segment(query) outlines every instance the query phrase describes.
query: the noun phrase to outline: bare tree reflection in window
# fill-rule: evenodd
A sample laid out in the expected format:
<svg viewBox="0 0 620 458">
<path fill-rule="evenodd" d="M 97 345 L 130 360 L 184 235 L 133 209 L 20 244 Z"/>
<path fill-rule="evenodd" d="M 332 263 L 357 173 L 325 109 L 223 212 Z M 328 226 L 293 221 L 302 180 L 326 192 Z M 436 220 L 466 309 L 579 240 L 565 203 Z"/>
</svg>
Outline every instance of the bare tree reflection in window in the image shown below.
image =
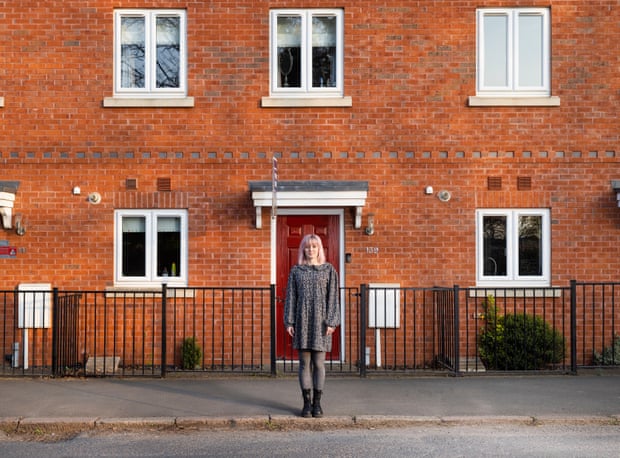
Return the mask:
<svg viewBox="0 0 620 458">
<path fill-rule="evenodd" d="M 123 17 L 121 20 L 121 87 L 126 88 L 145 88 L 145 21 L 144 17 Z"/>
<path fill-rule="evenodd" d="M 156 53 L 157 57 L 156 64 L 156 88 L 180 88 L 180 18 L 177 16 L 174 17 L 158 17 L 156 21 Z"/>
</svg>

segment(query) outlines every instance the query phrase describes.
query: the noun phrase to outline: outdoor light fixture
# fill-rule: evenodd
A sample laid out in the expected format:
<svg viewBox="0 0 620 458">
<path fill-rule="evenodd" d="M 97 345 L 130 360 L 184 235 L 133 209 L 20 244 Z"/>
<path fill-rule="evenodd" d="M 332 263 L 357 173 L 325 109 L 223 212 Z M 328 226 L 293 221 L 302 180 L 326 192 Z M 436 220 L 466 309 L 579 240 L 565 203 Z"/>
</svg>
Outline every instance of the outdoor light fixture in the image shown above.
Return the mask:
<svg viewBox="0 0 620 458">
<path fill-rule="evenodd" d="M 96 205 L 100 203 L 102 199 L 101 195 L 97 192 L 93 192 L 89 194 L 88 195 L 88 199 L 87 199 L 89 203 L 94 204 Z"/>
<path fill-rule="evenodd" d="M 26 226 L 25 221 L 22 214 L 18 213 L 15 216 L 15 228 L 17 235 L 22 236 L 26 233 Z"/>
<path fill-rule="evenodd" d="M 367 217 L 367 224 L 368 224 L 365 229 L 365 234 L 369 236 L 373 235 L 374 233 L 374 225 L 375 221 L 374 218 L 374 214 L 370 213 L 369 213 Z"/>
<path fill-rule="evenodd" d="M 437 194 L 437 198 L 441 201 L 444 202 L 448 202 L 451 198 L 451 194 L 450 192 L 446 190 L 442 190 Z"/>
</svg>

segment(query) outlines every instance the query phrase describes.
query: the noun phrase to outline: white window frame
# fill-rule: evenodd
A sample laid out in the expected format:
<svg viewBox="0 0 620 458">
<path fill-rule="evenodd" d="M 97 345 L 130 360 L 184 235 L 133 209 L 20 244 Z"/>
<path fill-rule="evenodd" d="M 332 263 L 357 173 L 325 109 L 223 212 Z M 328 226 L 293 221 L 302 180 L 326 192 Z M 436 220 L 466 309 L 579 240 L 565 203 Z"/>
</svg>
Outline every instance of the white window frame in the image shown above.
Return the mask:
<svg viewBox="0 0 620 458">
<path fill-rule="evenodd" d="M 270 11 L 270 92 L 272 96 L 297 98 L 344 97 L 344 11 L 340 9 L 275 9 Z M 312 45 L 312 16 L 335 16 L 337 21 L 336 66 L 336 79 L 334 87 L 322 87 L 316 88 L 312 87 L 312 67 L 311 63 L 312 57 L 311 49 Z M 300 16 L 302 20 L 302 38 L 301 49 L 302 59 L 301 88 L 282 88 L 277 86 L 279 73 L 277 55 L 277 20 L 279 16 Z"/>
<path fill-rule="evenodd" d="M 114 11 L 114 98 L 184 98 L 187 93 L 187 19 L 186 11 L 181 9 L 119 9 Z M 121 20 L 125 17 L 145 17 L 145 88 L 121 88 Z M 179 17 L 180 32 L 179 79 L 180 88 L 155 88 L 156 78 L 156 55 L 155 48 L 156 18 L 161 17 Z"/>
<path fill-rule="evenodd" d="M 550 81 L 551 67 L 550 47 L 551 39 L 550 8 L 479 8 L 477 12 L 477 58 L 476 81 L 477 95 L 495 97 L 501 96 L 508 97 L 549 97 L 551 93 Z M 543 21 L 541 58 L 542 84 L 538 86 L 527 86 L 521 85 L 518 79 L 519 71 L 518 53 L 519 33 L 519 20 L 520 15 L 533 15 L 542 17 Z M 495 86 L 487 85 L 484 80 L 486 58 L 484 44 L 486 40 L 484 28 L 484 19 L 488 16 L 504 16 L 508 18 L 507 54 L 507 71 L 508 83 L 503 86 Z"/>
<path fill-rule="evenodd" d="M 476 213 L 476 285 L 482 287 L 496 287 L 500 286 L 511 287 L 515 286 L 522 287 L 547 287 L 551 285 L 551 240 L 550 209 L 478 209 Z M 542 276 L 522 276 L 518 274 L 519 261 L 518 256 L 518 245 L 519 241 L 518 232 L 518 220 L 520 216 L 540 216 L 542 220 Z M 505 276 L 484 276 L 484 216 L 506 216 L 506 237 L 507 263 Z"/>
<path fill-rule="evenodd" d="M 131 209 L 129 210 L 115 210 L 115 216 L 114 239 L 115 249 L 114 272 L 115 285 L 120 286 L 145 287 L 159 286 L 163 283 L 173 286 L 188 286 L 188 210 L 180 209 L 167 210 Z M 122 275 L 122 242 L 123 238 L 122 221 L 124 217 L 141 217 L 145 218 L 146 243 L 145 252 L 146 271 L 144 277 L 128 277 Z M 158 275 L 157 268 L 157 217 L 178 217 L 180 221 L 180 228 L 181 238 L 179 276 L 166 276 Z"/>
</svg>

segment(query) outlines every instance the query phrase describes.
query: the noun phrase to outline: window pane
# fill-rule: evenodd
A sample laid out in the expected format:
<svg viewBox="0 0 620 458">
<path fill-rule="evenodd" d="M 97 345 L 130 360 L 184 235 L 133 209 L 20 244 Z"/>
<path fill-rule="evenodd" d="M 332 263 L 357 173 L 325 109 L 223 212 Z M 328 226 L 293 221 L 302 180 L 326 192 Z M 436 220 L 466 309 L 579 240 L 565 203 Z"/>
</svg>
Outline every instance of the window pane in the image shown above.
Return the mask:
<svg viewBox="0 0 620 458">
<path fill-rule="evenodd" d="M 156 66 L 156 87 L 161 88 L 180 88 L 180 17 L 157 17 L 156 22 L 156 53 L 157 57 Z"/>
<path fill-rule="evenodd" d="M 302 25 L 300 16 L 279 16 L 277 19 L 277 38 L 278 68 L 279 76 L 278 83 L 278 87 L 301 87 L 301 53 Z"/>
<path fill-rule="evenodd" d="M 137 276 L 141 277 L 145 276 L 146 272 L 145 245 L 146 241 L 145 224 L 145 218 L 141 217 L 124 217 L 122 221 L 122 276 Z"/>
<path fill-rule="evenodd" d="M 181 240 L 181 232 L 180 234 L 181 222 L 179 217 L 160 217 L 157 221 L 157 267 L 158 275 L 179 276 L 180 272 Z"/>
<path fill-rule="evenodd" d="M 543 19 L 541 15 L 536 15 L 520 14 L 518 19 L 519 23 L 519 41 L 518 62 L 519 70 L 518 74 L 519 82 L 519 86 L 534 87 L 539 87 L 543 85 L 543 25 Z"/>
<path fill-rule="evenodd" d="M 509 83 L 508 72 L 508 57 L 509 53 L 508 46 L 508 17 L 505 15 L 484 15 L 484 43 L 482 44 L 484 51 L 484 86 L 506 87 Z"/>
<path fill-rule="evenodd" d="M 507 227 L 507 216 L 483 216 L 484 234 L 484 245 L 483 249 L 484 263 L 484 269 L 483 274 L 486 276 L 505 276 L 507 273 L 506 267 L 507 245 L 506 233 Z"/>
<path fill-rule="evenodd" d="M 519 275 L 528 276 L 538 276 L 542 275 L 542 258 L 543 254 L 542 249 L 542 216 L 521 216 L 519 219 Z"/>
<path fill-rule="evenodd" d="M 144 17 L 121 17 L 121 87 L 126 88 L 145 88 L 145 21 Z"/>
<path fill-rule="evenodd" d="M 312 17 L 312 87 L 336 87 L 336 70 L 335 66 L 336 62 L 337 24 L 335 16 L 317 17 Z"/>
</svg>

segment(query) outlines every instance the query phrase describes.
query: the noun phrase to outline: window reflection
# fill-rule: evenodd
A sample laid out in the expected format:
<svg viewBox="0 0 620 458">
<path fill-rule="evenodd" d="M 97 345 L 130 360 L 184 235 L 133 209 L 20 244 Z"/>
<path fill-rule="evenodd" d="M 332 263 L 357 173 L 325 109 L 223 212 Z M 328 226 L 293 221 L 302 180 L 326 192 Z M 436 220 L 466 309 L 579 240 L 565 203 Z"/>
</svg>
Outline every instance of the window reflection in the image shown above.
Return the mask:
<svg viewBox="0 0 620 458">
<path fill-rule="evenodd" d="M 156 47 L 157 53 L 156 70 L 156 87 L 161 88 L 180 88 L 180 17 L 158 17 L 156 28 Z"/>
<path fill-rule="evenodd" d="M 530 275 L 542 275 L 542 255 L 543 257 L 541 238 L 542 240 L 542 218 L 539 216 L 521 216 L 519 219 L 519 275 L 525 276 Z"/>
<path fill-rule="evenodd" d="M 145 88 L 145 17 L 123 17 L 121 20 L 121 86 L 124 88 Z"/>
<path fill-rule="evenodd" d="M 505 276 L 507 273 L 507 264 L 506 260 L 507 256 L 507 240 L 506 236 L 507 224 L 507 220 L 506 216 L 486 216 L 483 218 L 484 226 L 484 276 Z"/>
</svg>

